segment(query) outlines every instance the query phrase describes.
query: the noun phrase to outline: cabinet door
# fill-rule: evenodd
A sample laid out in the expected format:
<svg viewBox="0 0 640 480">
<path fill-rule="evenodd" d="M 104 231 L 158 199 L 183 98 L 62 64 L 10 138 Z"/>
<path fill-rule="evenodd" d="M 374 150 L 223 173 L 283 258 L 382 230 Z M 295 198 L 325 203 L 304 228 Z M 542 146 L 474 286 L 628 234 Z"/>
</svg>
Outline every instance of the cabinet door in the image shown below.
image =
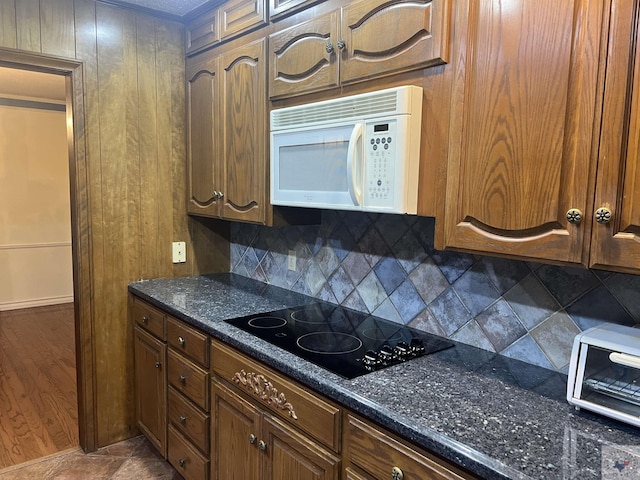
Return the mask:
<svg viewBox="0 0 640 480">
<path fill-rule="evenodd" d="M 591 246 L 590 266 L 637 273 L 640 269 L 640 40 L 640 30 L 634 30 L 634 21 L 638 17 L 640 6 L 638 1 L 614 0 L 613 5 L 607 59 L 607 65 L 603 115 L 596 192 L 594 209 L 607 208 L 611 213 L 611 219 L 606 223 L 594 222 Z"/>
<path fill-rule="evenodd" d="M 450 9 L 449 0 L 415 0 L 411 1 L 399 0 L 360 0 L 342 8 L 341 34 L 345 47 L 340 68 L 340 79 L 343 84 L 351 83 L 368 78 L 444 63 L 448 60 Z"/>
<path fill-rule="evenodd" d="M 567 216 L 569 209 L 579 209 L 585 216 L 591 206 L 594 164 L 592 151 L 596 113 L 600 38 L 604 3 L 598 0 L 515 0 L 508 2 L 497 0 L 467 0 L 456 2 L 456 40 L 454 44 L 454 78 L 445 219 L 445 246 L 466 250 L 575 263 L 585 263 L 585 240 L 590 234 L 590 222 L 570 223 Z"/>
<path fill-rule="evenodd" d="M 211 434 L 211 480 L 259 480 L 260 453 L 258 446 L 258 442 L 261 437 L 260 425 L 261 415 L 255 407 L 214 379 L 211 389 L 212 409 Z M 295 478 L 286 476 L 281 478 Z"/>
<path fill-rule="evenodd" d="M 266 24 L 266 0 L 228 0 L 220 5 L 219 10 L 221 39 L 229 39 L 249 30 L 257 27 Z"/>
<path fill-rule="evenodd" d="M 217 192 L 221 190 L 220 183 L 222 163 L 220 152 L 220 138 L 219 109 L 220 99 L 218 59 L 209 52 L 187 60 L 187 74 L 188 142 L 188 212 L 204 216 L 217 217 L 219 213 Z"/>
<path fill-rule="evenodd" d="M 227 219 L 264 223 L 266 218 L 266 188 L 268 177 L 266 168 L 267 162 L 266 145 L 267 123 L 266 110 L 267 100 L 266 95 L 265 38 L 243 46 L 222 55 L 220 68 L 223 96 L 221 118 L 225 120 L 220 127 L 223 131 L 224 165 L 223 174 L 221 216 Z"/>
<path fill-rule="evenodd" d="M 316 443 L 301 435 L 288 426 L 271 417 L 265 415 L 263 422 L 263 433 L 265 444 L 263 464 L 263 480 L 270 480 L 294 479 L 299 480 L 338 480 L 340 476 L 340 462 L 339 458 Z"/>
<path fill-rule="evenodd" d="M 269 44 L 270 72 L 269 93 L 271 98 L 292 96 L 328 88 L 337 87 L 339 83 L 338 56 L 339 50 L 337 46 L 339 21 L 339 12 L 336 10 L 270 35 Z"/>
<path fill-rule="evenodd" d="M 140 328 L 136 326 L 134 340 L 135 370 L 135 399 L 137 424 L 139 428 L 165 458 L 167 454 L 166 443 L 167 430 L 166 423 L 166 378 L 165 374 L 166 354 L 166 345 Z"/>
</svg>

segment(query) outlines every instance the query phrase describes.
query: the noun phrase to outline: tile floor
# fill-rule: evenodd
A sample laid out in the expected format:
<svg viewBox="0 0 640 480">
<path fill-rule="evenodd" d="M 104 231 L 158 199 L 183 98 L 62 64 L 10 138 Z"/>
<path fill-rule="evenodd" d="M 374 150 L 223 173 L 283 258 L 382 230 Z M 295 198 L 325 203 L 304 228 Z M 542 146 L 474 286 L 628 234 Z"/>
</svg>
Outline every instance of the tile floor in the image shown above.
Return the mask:
<svg viewBox="0 0 640 480">
<path fill-rule="evenodd" d="M 182 478 L 157 452 L 143 436 L 134 438 L 105 447 L 87 455 L 79 449 L 74 449 L 30 462 L 0 470 L 0 480 L 153 480 L 178 480 Z"/>
</svg>

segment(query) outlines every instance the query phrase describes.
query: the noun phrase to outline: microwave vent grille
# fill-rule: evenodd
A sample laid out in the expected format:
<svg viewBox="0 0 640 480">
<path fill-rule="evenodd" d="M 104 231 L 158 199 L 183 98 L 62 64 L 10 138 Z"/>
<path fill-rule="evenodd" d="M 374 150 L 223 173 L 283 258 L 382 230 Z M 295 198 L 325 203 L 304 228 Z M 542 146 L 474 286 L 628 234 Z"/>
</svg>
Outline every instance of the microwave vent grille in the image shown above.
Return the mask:
<svg viewBox="0 0 640 480">
<path fill-rule="evenodd" d="M 385 115 L 398 114 L 398 93 L 396 89 L 371 93 L 295 107 L 272 111 L 271 130 L 284 129 L 291 126 L 302 127 L 309 125 L 314 125 L 326 122 L 332 122 L 357 118 L 370 118 Z"/>
</svg>

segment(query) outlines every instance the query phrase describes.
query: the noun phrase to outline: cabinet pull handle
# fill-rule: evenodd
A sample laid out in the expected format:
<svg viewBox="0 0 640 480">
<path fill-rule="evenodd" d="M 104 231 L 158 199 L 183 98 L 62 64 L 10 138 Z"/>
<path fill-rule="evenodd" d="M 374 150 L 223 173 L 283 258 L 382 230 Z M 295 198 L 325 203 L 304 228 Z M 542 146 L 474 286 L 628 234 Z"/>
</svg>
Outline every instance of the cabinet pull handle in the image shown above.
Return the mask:
<svg viewBox="0 0 640 480">
<path fill-rule="evenodd" d="M 183 384 L 187 383 L 186 382 L 186 377 L 183 375 L 179 375 L 178 378 L 179 382 Z"/>
<path fill-rule="evenodd" d="M 251 372 L 247 373 L 243 370 L 233 375 L 232 380 L 235 383 L 243 387 L 261 400 L 267 403 L 287 412 L 292 419 L 297 420 L 298 418 L 292 404 L 288 402 L 284 393 L 280 393 L 264 375 Z"/>
<path fill-rule="evenodd" d="M 186 464 L 186 460 L 181 458 L 181 459 L 178 460 L 179 466 L 182 468 L 184 468 Z"/>
<path fill-rule="evenodd" d="M 142 323 L 147 324 L 149 319 L 148 318 L 146 315 L 143 315 L 141 319 L 142 321 Z"/>
<path fill-rule="evenodd" d="M 325 48 L 326 52 L 330 54 L 334 52 L 334 48 L 333 44 L 329 41 L 328 41 L 325 46 Z"/>
<path fill-rule="evenodd" d="M 265 442 L 262 440 L 260 440 L 258 444 L 258 446 L 259 450 L 263 452 L 266 451 L 267 446 Z"/>
<path fill-rule="evenodd" d="M 391 471 L 391 476 L 392 480 L 403 480 L 404 478 L 404 474 L 402 470 L 398 467 L 394 466 Z"/>
<path fill-rule="evenodd" d="M 183 337 L 179 336 L 178 338 L 178 342 L 180 346 L 184 346 L 185 344 L 185 339 Z"/>
<path fill-rule="evenodd" d="M 253 445 L 254 444 L 256 443 L 257 439 L 257 438 L 254 434 L 250 434 L 249 437 L 249 443 Z"/>
<path fill-rule="evenodd" d="M 178 420 L 180 424 L 184 424 L 186 421 L 186 417 L 182 415 L 181 417 L 180 415 Z"/>
<path fill-rule="evenodd" d="M 161 366 L 161 362 L 157 361 L 155 363 L 155 368 L 160 368 Z"/>
<path fill-rule="evenodd" d="M 612 213 L 610 209 L 605 207 L 601 207 L 596 210 L 595 215 L 596 222 L 600 223 L 601 224 L 607 224 L 611 221 Z"/>
<path fill-rule="evenodd" d="M 578 224 L 582 222 L 583 216 L 582 212 L 579 209 L 573 208 L 569 210 L 568 209 L 566 216 L 567 220 L 571 223 L 574 224 Z"/>
<path fill-rule="evenodd" d="M 338 40 L 336 47 L 337 46 L 339 50 L 343 50 L 346 46 L 344 39 L 343 39 Z"/>
</svg>

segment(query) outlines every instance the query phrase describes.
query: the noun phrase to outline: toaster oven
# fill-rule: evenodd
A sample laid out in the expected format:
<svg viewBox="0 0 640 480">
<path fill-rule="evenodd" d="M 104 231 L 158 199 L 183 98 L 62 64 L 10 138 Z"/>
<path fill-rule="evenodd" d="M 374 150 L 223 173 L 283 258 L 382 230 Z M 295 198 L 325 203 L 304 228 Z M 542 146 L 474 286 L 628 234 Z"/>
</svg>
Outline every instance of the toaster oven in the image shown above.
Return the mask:
<svg viewBox="0 0 640 480">
<path fill-rule="evenodd" d="M 640 427 L 640 329 L 618 325 L 606 324 L 585 331 L 577 335 L 573 345 L 567 387 L 567 401 L 578 409 L 583 408 Z"/>
</svg>

